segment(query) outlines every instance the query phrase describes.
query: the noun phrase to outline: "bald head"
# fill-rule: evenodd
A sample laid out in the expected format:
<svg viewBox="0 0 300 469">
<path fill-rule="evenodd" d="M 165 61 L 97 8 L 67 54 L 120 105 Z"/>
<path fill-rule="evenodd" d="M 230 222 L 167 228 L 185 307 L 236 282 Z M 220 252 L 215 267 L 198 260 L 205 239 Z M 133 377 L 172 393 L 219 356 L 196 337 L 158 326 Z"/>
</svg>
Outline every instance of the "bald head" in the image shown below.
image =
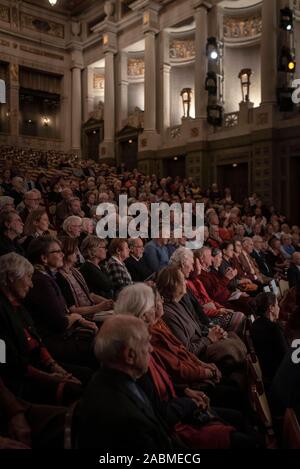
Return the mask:
<svg viewBox="0 0 300 469">
<path fill-rule="evenodd" d="M 147 326 L 141 319 L 127 315 L 114 315 L 106 320 L 100 330 L 95 340 L 95 344 L 94 349 L 96 358 L 108 368 L 112 368 L 117 369 L 126 373 L 135 379 L 143 375 L 147 371 L 148 367 L 151 349 L 150 342 L 150 337 Z"/>
</svg>

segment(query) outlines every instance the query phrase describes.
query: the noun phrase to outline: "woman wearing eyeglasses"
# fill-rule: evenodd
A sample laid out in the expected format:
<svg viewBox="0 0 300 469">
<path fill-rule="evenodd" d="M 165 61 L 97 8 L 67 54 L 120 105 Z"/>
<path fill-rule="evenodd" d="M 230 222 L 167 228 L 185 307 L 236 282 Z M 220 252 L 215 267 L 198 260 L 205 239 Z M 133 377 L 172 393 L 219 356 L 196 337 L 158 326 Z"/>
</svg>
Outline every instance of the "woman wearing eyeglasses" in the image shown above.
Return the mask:
<svg viewBox="0 0 300 469">
<path fill-rule="evenodd" d="M 33 287 L 28 294 L 26 298 L 26 304 L 28 309 L 31 313 L 40 335 L 54 357 L 59 360 L 84 366 L 91 366 L 95 365 L 94 356 L 92 350 L 92 345 L 94 334 L 97 330 L 96 324 L 85 319 L 79 313 L 70 313 L 68 309 L 63 295 L 56 281 L 56 276 L 59 269 L 63 267 L 63 253 L 59 241 L 55 238 L 48 236 L 42 236 L 32 241 L 28 248 L 28 258 L 34 267 L 34 271 L 32 279 Z M 83 328 L 87 334 L 78 334 L 78 327 Z"/>
</svg>

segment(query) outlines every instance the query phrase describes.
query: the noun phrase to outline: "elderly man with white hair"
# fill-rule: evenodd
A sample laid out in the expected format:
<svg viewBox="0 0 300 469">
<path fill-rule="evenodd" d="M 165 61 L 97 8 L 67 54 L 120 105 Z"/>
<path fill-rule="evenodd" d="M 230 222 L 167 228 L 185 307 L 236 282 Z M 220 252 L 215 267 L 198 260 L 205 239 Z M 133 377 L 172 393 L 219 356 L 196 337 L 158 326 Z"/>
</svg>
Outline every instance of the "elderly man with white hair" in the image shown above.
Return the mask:
<svg viewBox="0 0 300 469">
<path fill-rule="evenodd" d="M 152 348 L 150 344 L 150 337 L 147 327 L 141 319 L 128 316 L 116 316 L 106 320 L 96 338 L 94 350 L 97 358 L 102 366 L 89 383 L 82 399 L 78 406 L 76 418 L 78 434 L 77 433 L 78 448 L 96 448 L 116 454 L 141 453 L 148 452 L 155 453 L 171 451 L 171 444 L 166 431 L 164 422 L 156 415 L 148 398 L 137 383 L 137 379 L 147 372 Z"/>
</svg>

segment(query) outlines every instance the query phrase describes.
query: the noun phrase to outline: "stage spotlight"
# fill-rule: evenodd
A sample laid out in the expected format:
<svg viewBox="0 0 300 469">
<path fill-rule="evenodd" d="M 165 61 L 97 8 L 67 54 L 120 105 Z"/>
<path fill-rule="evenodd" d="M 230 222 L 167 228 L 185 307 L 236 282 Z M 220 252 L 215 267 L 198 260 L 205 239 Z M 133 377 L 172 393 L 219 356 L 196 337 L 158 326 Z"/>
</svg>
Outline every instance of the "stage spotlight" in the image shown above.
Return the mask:
<svg viewBox="0 0 300 469">
<path fill-rule="evenodd" d="M 208 106 L 207 107 L 207 122 L 212 125 L 215 126 L 222 126 L 223 118 L 223 107 L 219 105 L 210 105 Z"/>
<path fill-rule="evenodd" d="M 219 50 L 217 40 L 215 37 L 210 37 L 209 39 L 208 37 L 206 48 L 206 53 L 209 60 L 216 61 L 219 59 Z"/>
<path fill-rule="evenodd" d="M 280 28 L 285 30 L 289 32 L 293 30 L 293 11 L 288 7 L 286 7 L 280 10 Z"/>
<path fill-rule="evenodd" d="M 282 71 L 288 73 L 295 73 L 296 69 L 296 63 L 294 53 L 287 47 L 283 47 L 281 50 L 281 54 L 280 54 L 278 67 L 279 71 Z"/>
<path fill-rule="evenodd" d="M 211 96 L 216 96 L 217 94 L 217 77 L 216 73 L 212 72 L 208 72 L 207 75 L 205 83 L 205 90 L 208 91 L 208 95 Z"/>
</svg>

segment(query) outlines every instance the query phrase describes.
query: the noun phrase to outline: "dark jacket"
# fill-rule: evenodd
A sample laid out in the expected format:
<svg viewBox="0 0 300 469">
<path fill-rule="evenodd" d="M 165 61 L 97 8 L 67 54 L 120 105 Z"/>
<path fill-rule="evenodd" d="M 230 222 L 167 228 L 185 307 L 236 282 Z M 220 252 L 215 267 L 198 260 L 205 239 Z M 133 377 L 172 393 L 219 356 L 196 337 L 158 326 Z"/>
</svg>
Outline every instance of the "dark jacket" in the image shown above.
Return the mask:
<svg viewBox="0 0 300 469">
<path fill-rule="evenodd" d="M 251 252 L 251 257 L 255 260 L 258 267 L 260 271 L 264 276 L 268 277 L 272 277 L 272 270 L 268 263 L 264 253 L 253 250 L 252 254 Z"/>
<path fill-rule="evenodd" d="M 0 291 L 0 339 L 5 341 L 6 349 L 6 363 L 1 365 L 1 374 L 9 384 L 12 389 L 18 394 L 20 394 L 23 380 L 27 372 L 27 368 L 30 362 L 27 344 L 24 332 L 24 328 L 38 341 L 40 341 L 30 316 L 23 306 L 14 307 Z"/>
<path fill-rule="evenodd" d="M 142 256 L 142 258 L 138 260 L 131 256 L 125 260 L 125 264 L 130 274 L 133 281 L 136 282 L 144 282 L 147 278 L 151 276 L 152 272 L 149 268 L 144 258 Z"/>
<path fill-rule="evenodd" d="M 48 273 L 35 270 L 32 278 L 33 286 L 26 297 L 25 304 L 32 315 L 37 328 L 40 334 L 43 339 L 51 336 L 54 334 L 65 332 L 68 326 L 67 311 L 65 300 L 54 278 Z"/>
<path fill-rule="evenodd" d="M 13 252 L 14 252 L 20 255 L 24 255 L 24 252 L 22 247 L 15 241 L 13 241 L 4 234 L 2 232 L 0 235 L 0 256 Z"/>
<path fill-rule="evenodd" d="M 161 422 L 156 415 L 149 401 L 139 386 L 127 375 L 116 370 L 108 369 L 100 369 L 94 376 L 86 388 L 84 395 L 78 406 L 75 421 L 75 432 L 77 436 L 79 448 L 96 448 L 106 452 L 113 452 L 117 454 L 132 454 L 149 452 L 153 453 L 166 452 L 171 450 L 170 442 Z"/>
<path fill-rule="evenodd" d="M 292 264 L 288 270 L 287 272 L 287 276 L 289 284 L 289 287 L 292 288 L 296 286 L 300 286 L 300 271 L 298 267 L 294 264 Z"/>
<path fill-rule="evenodd" d="M 89 290 L 93 293 L 104 297 L 110 299 L 113 295 L 113 286 L 111 281 L 108 275 L 102 271 L 100 267 L 98 267 L 91 262 L 87 261 L 81 265 L 79 269 L 85 280 L 88 286 Z"/>
<path fill-rule="evenodd" d="M 281 328 L 278 323 L 271 322 L 267 317 L 259 317 L 254 323 L 252 327 L 252 338 L 254 345 L 261 367 L 264 379 L 267 384 L 271 382 L 288 349 L 288 346 Z"/>
</svg>

